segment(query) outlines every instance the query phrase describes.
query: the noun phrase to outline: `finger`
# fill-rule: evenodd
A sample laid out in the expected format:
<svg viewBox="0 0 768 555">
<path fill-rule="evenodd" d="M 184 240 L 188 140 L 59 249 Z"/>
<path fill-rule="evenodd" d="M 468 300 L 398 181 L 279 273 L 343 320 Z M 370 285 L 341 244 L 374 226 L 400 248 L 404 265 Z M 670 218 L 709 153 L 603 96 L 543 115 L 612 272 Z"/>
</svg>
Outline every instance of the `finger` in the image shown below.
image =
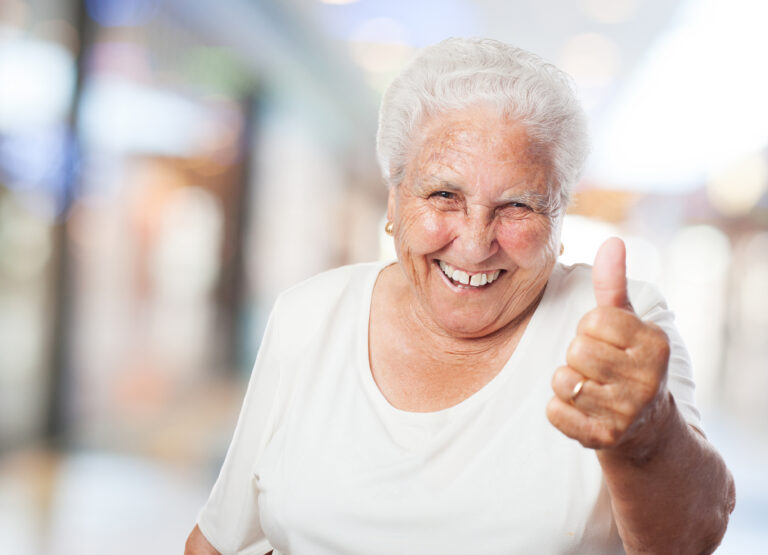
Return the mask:
<svg viewBox="0 0 768 555">
<path fill-rule="evenodd" d="M 572 405 L 588 416 L 609 417 L 615 413 L 622 414 L 626 409 L 627 404 L 620 400 L 615 398 L 616 389 L 609 385 L 604 385 L 586 377 L 569 366 L 562 366 L 557 369 L 552 378 L 552 388 L 555 395 L 563 401 Z M 577 385 L 583 381 L 583 383 L 577 392 Z"/>
<path fill-rule="evenodd" d="M 551 385 L 553 392 L 564 401 L 571 402 L 574 398 L 574 392 L 577 384 L 587 378 L 569 366 L 560 366 L 553 374 Z M 581 394 L 580 391 L 577 396 Z"/>
<path fill-rule="evenodd" d="M 586 395 L 587 390 L 600 385 L 596 382 L 588 378 L 572 368 L 568 366 L 562 366 L 557 369 L 553 375 L 551 385 L 554 393 L 563 401 L 575 404 L 577 400 Z M 581 387 L 578 383 L 582 383 Z"/>
<path fill-rule="evenodd" d="M 551 399 L 546 408 L 547 417 L 552 424 L 565 435 L 580 442 L 584 447 L 596 449 L 610 446 L 616 443 L 619 437 L 614 428 L 604 425 L 599 419 L 591 417 L 585 414 L 576 407 L 556 396 Z"/>
<path fill-rule="evenodd" d="M 580 320 L 577 327 L 577 334 L 585 335 L 610 344 L 621 349 L 625 349 L 633 345 L 637 335 L 642 330 L 644 323 L 635 314 L 623 309 L 618 309 L 614 307 L 596 307 L 584 315 Z"/>
<path fill-rule="evenodd" d="M 629 362 L 627 355 L 624 350 L 608 343 L 593 338 L 586 335 L 578 335 L 571 341 L 566 354 L 567 365 L 587 378 L 603 383 L 612 383 L 626 374 L 625 368 Z"/>
<path fill-rule="evenodd" d="M 632 310 L 627 291 L 626 266 L 626 249 L 622 240 L 614 236 L 606 240 L 599 249 L 595 259 L 592 271 L 592 278 L 595 297 L 598 306 L 610 306 Z"/>
</svg>

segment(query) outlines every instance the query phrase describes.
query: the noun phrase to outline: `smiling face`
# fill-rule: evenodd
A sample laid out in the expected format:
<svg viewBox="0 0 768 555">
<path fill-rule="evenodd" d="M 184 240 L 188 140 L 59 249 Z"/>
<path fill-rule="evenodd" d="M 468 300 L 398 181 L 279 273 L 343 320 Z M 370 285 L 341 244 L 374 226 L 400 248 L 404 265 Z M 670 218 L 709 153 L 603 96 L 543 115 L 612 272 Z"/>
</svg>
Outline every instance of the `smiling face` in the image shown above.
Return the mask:
<svg viewBox="0 0 768 555">
<path fill-rule="evenodd" d="M 524 128 L 490 110 L 479 107 L 432 118 L 423 125 L 414 143 L 414 153 L 401 184 L 389 190 L 388 217 L 394 224 L 394 239 L 400 265 L 410 286 L 417 317 L 434 330 L 456 337 L 484 337 L 527 315 L 540 297 L 556 259 L 560 236 L 560 216 L 549 209 L 549 165 L 545 151 L 530 141 Z"/>
</svg>

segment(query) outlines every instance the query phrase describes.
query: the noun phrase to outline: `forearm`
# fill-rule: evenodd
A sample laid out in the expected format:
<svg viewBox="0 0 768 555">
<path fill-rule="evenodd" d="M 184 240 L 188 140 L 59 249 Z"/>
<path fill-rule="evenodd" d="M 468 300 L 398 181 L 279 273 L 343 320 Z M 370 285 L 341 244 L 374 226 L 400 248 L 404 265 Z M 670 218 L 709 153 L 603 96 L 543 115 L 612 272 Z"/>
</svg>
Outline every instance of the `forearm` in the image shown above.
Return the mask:
<svg viewBox="0 0 768 555">
<path fill-rule="evenodd" d="M 642 450 L 642 457 L 637 456 L 640 450 L 616 448 L 597 451 L 612 501 L 613 512 L 627 553 L 710 553 L 717 547 L 725 531 L 729 515 L 735 505 L 735 497 L 733 480 L 722 459 L 709 443 L 686 423 L 675 406 L 673 398 L 669 394 L 661 421 L 654 425 L 662 433 L 651 450 Z"/>
</svg>

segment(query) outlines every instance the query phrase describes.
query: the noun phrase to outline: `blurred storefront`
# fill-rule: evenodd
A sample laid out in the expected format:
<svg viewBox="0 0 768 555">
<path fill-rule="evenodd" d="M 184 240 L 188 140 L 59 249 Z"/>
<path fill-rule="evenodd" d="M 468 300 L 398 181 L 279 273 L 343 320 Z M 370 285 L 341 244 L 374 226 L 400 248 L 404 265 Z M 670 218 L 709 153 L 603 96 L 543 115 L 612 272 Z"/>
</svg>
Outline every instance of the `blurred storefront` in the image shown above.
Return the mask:
<svg viewBox="0 0 768 555">
<path fill-rule="evenodd" d="M 200 18 L 192 3 L 102 0 L 55 2 L 4 2 L 0 40 L 0 270 L 0 396 L 0 451 L 46 438 L 65 446 L 171 451 L 162 430 L 163 417 L 230 377 L 245 376 L 255 352 L 266 313 L 278 290 L 329 266 L 375 256 L 378 238 L 374 227 L 364 227 L 358 219 L 372 214 L 377 222 L 383 196 L 373 171 L 373 110 L 356 114 L 354 81 L 346 81 L 347 99 L 317 80 L 318 68 L 307 65 L 300 54 L 314 47 L 303 43 L 294 53 L 261 37 L 223 34 L 216 21 Z M 291 33 L 287 22 L 281 30 L 275 13 L 253 5 L 246 24 L 261 21 L 279 33 Z M 253 45 L 282 52 L 280 61 L 251 55 Z"/>
</svg>

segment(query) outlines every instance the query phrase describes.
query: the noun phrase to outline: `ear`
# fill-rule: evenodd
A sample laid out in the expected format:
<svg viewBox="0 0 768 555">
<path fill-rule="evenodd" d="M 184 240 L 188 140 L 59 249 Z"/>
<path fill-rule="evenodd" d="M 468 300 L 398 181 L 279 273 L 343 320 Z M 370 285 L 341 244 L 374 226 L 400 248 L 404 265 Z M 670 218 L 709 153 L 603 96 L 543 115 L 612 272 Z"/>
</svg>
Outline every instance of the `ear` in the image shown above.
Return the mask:
<svg viewBox="0 0 768 555">
<path fill-rule="evenodd" d="M 388 192 L 387 211 L 387 219 L 394 222 L 396 210 L 396 204 L 397 186 L 395 185 L 391 185 Z"/>
</svg>

